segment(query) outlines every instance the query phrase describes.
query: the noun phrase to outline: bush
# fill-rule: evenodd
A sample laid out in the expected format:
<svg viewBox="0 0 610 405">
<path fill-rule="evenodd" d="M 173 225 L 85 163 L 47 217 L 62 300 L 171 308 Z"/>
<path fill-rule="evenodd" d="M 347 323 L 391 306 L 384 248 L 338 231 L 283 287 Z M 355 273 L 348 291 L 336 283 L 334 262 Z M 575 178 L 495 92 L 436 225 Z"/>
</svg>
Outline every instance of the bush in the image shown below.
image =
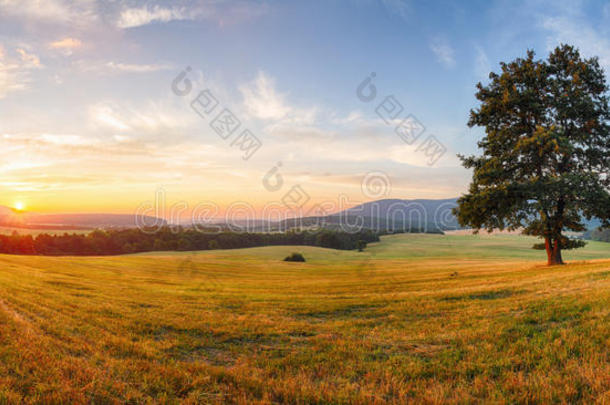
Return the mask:
<svg viewBox="0 0 610 405">
<path fill-rule="evenodd" d="M 362 240 L 358 240 L 357 244 L 357 248 L 359 252 L 361 252 L 365 249 L 367 245 L 366 241 Z"/>
<path fill-rule="evenodd" d="M 574 239 L 570 239 L 566 237 L 563 237 L 560 244 L 562 249 L 567 250 L 571 250 L 581 248 L 586 246 L 586 242 L 582 240 Z M 545 243 L 538 243 L 534 244 L 532 248 L 536 250 L 546 250 L 546 246 Z"/>
<path fill-rule="evenodd" d="M 285 258 L 284 257 L 284 261 L 291 262 L 304 262 L 306 261 L 304 257 L 301 253 L 293 253 Z"/>
</svg>

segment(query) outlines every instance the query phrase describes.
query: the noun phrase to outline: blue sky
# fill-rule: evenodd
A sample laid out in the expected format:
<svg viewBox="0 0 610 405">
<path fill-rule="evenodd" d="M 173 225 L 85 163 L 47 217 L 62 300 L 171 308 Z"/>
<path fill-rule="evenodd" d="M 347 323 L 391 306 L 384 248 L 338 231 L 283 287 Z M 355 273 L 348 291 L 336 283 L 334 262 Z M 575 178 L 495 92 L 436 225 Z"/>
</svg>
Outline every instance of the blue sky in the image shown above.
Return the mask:
<svg viewBox="0 0 610 405">
<path fill-rule="evenodd" d="M 470 1 L 417 2 L 408 0 L 300 1 L 134 1 L 0 0 L 0 174 L 1 204 L 11 205 L 20 200 L 36 211 L 102 211 L 131 212 L 140 202 L 150 200 L 160 186 L 166 191 L 169 202 L 186 201 L 191 206 L 210 199 L 223 208 L 235 201 L 246 201 L 258 207 L 281 198 L 297 184 L 309 195 L 308 206 L 345 195 L 350 204 L 376 198 L 441 198 L 457 196 L 467 188 L 471 174 L 460 166 L 455 153 L 472 154 L 483 131 L 467 128 L 468 111 L 476 105 L 475 86 L 503 61 L 509 61 L 533 48 L 541 58 L 562 41 L 578 46 L 585 56 L 599 56 L 603 68 L 610 69 L 610 5 L 600 1 Z M 210 128 L 211 117 L 203 119 L 191 109 L 190 102 L 203 89 L 209 89 L 223 107 L 229 108 L 247 129 L 263 143 L 249 159 Z M 417 118 L 427 131 L 409 146 L 393 130 L 408 114 Z M 390 94 L 404 107 L 402 113 L 387 124 L 374 112 L 378 104 Z M 193 90 L 188 96 L 178 96 L 171 91 L 172 80 L 189 65 Z M 373 71 L 378 98 L 366 104 L 356 96 L 356 87 Z M 419 147 L 432 134 L 447 151 L 432 163 Z M 284 186 L 279 191 L 268 191 L 261 179 L 279 162 Z M 383 185 L 380 193 L 363 191 L 362 182 L 373 172 Z"/>
</svg>

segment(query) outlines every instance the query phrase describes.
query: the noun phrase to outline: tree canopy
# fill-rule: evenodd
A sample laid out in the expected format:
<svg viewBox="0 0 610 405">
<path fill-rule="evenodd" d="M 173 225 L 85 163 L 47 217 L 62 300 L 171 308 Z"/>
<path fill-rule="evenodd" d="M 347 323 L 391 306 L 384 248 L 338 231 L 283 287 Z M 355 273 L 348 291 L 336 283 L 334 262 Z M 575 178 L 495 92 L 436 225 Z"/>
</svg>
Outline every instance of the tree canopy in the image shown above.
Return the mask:
<svg viewBox="0 0 610 405">
<path fill-rule="evenodd" d="M 477 84 L 476 98 L 481 102 L 478 108 L 471 110 L 469 125 L 484 127 L 486 135 L 477 143 L 482 155 L 468 157 L 460 156 L 465 167 L 473 170 L 473 179 L 468 192 L 459 199 L 455 212 L 461 225 L 481 229 L 522 229 L 524 234 L 537 236 L 544 239 L 549 264 L 563 264 L 561 250 L 578 247 L 583 245 L 564 236 L 565 231 L 585 231 L 582 218 L 598 217 L 604 226 L 610 226 L 610 139 L 608 89 L 604 72 L 596 58 L 583 59 L 575 47 L 562 45 L 551 52 L 546 60 L 537 60 L 533 51 L 528 51 L 526 57 L 500 64 L 501 72 L 489 74 L 489 85 Z"/>
</svg>

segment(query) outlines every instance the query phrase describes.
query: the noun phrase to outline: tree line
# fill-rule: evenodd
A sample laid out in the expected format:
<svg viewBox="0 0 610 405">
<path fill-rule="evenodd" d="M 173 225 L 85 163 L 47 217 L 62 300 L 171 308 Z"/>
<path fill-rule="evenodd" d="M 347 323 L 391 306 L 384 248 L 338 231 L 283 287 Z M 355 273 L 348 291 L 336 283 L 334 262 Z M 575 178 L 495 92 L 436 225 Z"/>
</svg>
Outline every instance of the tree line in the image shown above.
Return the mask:
<svg viewBox="0 0 610 405">
<path fill-rule="evenodd" d="M 596 241 L 606 242 L 610 242 L 610 229 L 596 229 L 586 233 L 585 236 L 587 238 Z"/>
<path fill-rule="evenodd" d="M 202 232 L 191 228 L 171 227 L 167 226 L 153 232 L 143 229 L 96 230 L 86 234 L 71 234 L 55 235 L 44 233 L 36 236 L 14 233 L 10 235 L 0 235 L 0 253 L 31 255 L 50 255 L 54 256 L 69 255 L 79 256 L 86 255 L 113 255 L 155 251 L 181 251 L 243 248 L 276 245 L 305 245 L 344 250 L 363 249 L 367 243 L 379 241 L 380 234 L 370 230 L 362 230 L 355 233 L 324 229 L 313 231 L 291 231 L 280 233 L 254 233 L 225 231 L 213 233 Z"/>
</svg>

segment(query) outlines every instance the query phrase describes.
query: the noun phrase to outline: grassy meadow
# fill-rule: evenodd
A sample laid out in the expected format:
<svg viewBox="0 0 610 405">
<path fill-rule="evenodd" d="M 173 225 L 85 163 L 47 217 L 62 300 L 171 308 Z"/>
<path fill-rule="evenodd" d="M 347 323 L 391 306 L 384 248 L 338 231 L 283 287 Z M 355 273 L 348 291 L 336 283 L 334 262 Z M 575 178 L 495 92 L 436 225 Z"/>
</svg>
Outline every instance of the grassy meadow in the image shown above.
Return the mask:
<svg viewBox="0 0 610 405">
<path fill-rule="evenodd" d="M 551 268 L 544 266 L 545 252 L 532 250 L 533 239 L 508 235 L 482 236 L 396 235 L 385 237 L 362 252 L 291 246 L 175 253 L 156 253 L 111 257 L 41 257 L 0 255 L 0 403 L 410 403 L 610 403 L 610 244 L 592 242 L 580 251 L 565 253 L 570 265 Z M 304 253 L 307 263 L 282 262 L 293 250 Z"/>
<path fill-rule="evenodd" d="M 32 235 L 32 237 L 36 237 L 40 234 L 61 235 L 66 233 L 71 234 L 83 234 L 90 233 L 92 229 L 57 229 L 35 228 L 18 228 L 14 227 L 0 226 L 0 234 L 9 235 L 15 232 L 21 235 Z"/>
</svg>

